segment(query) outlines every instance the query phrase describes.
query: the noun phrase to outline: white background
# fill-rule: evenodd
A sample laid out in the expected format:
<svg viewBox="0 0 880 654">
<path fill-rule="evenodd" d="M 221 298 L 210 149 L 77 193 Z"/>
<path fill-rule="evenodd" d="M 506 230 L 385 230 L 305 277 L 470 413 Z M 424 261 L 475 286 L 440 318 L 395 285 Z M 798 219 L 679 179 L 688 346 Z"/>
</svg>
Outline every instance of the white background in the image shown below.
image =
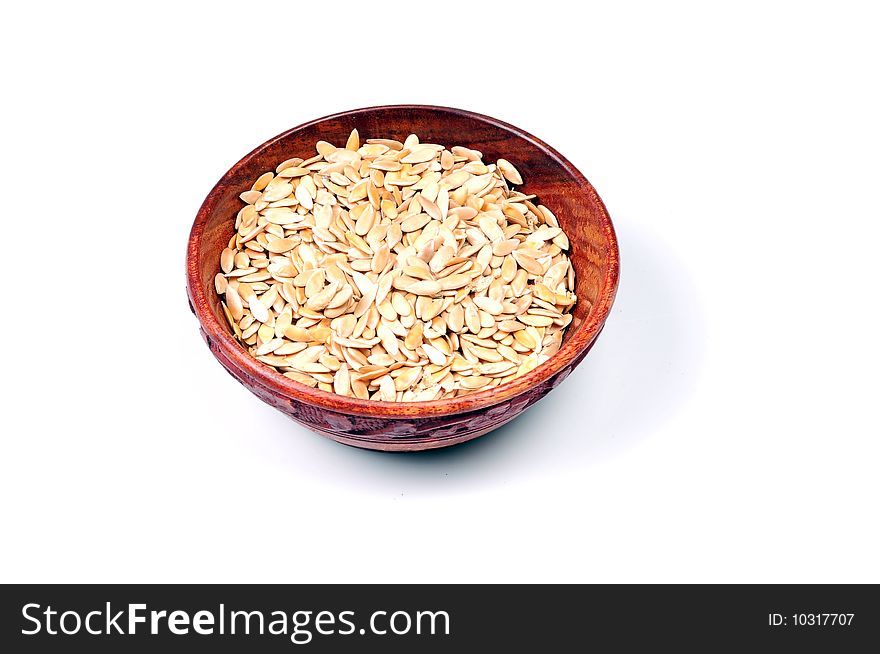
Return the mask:
<svg viewBox="0 0 880 654">
<path fill-rule="evenodd" d="M 878 582 L 878 252 L 880 153 L 877 22 L 868 3 L 737 3 L 723 10 L 706 3 L 576 5 L 543 1 L 540 6 L 471 2 L 148 4 L 21 3 L 5 8 L 2 31 L 3 337 L 0 581 L 187 582 L 473 581 Z M 619 234 L 623 270 L 617 304 L 593 353 L 563 385 L 516 422 L 469 445 L 423 455 L 393 455 L 354 450 L 313 435 L 257 400 L 225 373 L 201 341 L 184 295 L 184 253 L 188 230 L 202 199 L 228 167 L 260 142 L 304 121 L 355 107 L 394 103 L 430 103 L 471 109 L 516 124 L 556 147 L 589 177 L 607 204 Z"/>
</svg>

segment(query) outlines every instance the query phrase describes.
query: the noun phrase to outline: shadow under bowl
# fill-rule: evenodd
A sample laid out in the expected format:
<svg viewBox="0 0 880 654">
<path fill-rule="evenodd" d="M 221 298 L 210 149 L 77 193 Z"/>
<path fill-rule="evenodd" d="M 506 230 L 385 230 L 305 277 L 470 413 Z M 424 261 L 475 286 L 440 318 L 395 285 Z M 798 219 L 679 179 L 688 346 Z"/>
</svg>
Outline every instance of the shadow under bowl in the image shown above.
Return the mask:
<svg viewBox="0 0 880 654">
<path fill-rule="evenodd" d="M 478 437 L 510 421 L 563 381 L 588 353 L 608 317 L 618 285 L 619 255 L 615 233 L 609 215 L 594 188 L 574 166 L 552 148 L 523 130 L 489 117 L 462 110 L 432 106 L 400 105 L 365 108 L 332 115 L 300 125 L 262 144 L 235 164 L 208 194 L 192 226 L 186 257 L 186 283 L 191 309 L 200 322 L 202 336 L 215 357 L 227 371 L 255 395 L 313 431 L 352 446 L 387 451 L 414 451 L 448 446 Z M 318 139 L 341 145 L 355 127 L 362 138 L 391 138 L 403 141 L 409 133 L 417 134 L 421 141 L 464 146 L 481 151 L 488 163 L 503 157 L 513 163 L 525 179 L 521 191 L 537 195 L 537 200 L 552 210 L 571 241 L 570 257 L 576 273 L 577 302 L 560 350 L 541 366 L 512 382 L 460 397 L 425 402 L 395 403 L 349 398 L 299 384 L 256 360 L 234 339 L 212 282 L 219 269 L 219 257 L 233 234 L 233 218 L 242 206 L 239 194 L 250 189 L 254 179 L 290 157 L 311 157 Z"/>
</svg>

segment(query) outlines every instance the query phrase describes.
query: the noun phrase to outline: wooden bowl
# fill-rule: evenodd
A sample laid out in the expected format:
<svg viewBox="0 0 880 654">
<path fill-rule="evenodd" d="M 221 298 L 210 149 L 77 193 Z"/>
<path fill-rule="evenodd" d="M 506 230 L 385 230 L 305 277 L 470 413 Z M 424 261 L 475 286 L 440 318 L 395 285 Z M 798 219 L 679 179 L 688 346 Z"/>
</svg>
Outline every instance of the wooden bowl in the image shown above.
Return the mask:
<svg viewBox="0 0 880 654">
<path fill-rule="evenodd" d="M 363 108 L 307 122 L 267 141 L 235 164 L 208 194 L 192 226 L 186 257 L 186 280 L 191 309 L 201 323 L 201 333 L 210 350 L 227 371 L 255 395 L 313 431 L 352 446 L 389 451 L 411 451 L 448 446 L 478 437 L 510 421 L 564 380 L 589 351 L 610 312 L 618 283 L 619 255 L 614 229 L 603 203 L 588 180 L 554 149 L 522 130 L 492 118 L 462 110 L 430 106 L 402 105 Z M 213 278 L 219 270 L 219 255 L 233 233 L 233 218 L 242 205 L 238 196 L 259 176 L 290 156 L 311 157 L 318 139 L 342 145 L 355 127 L 363 138 L 391 138 L 402 140 L 413 132 L 423 141 L 466 146 L 484 152 L 484 161 L 493 162 L 500 157 L 510 160 L 523 175 L 523 192 L 532 193 L 554 212 L 571 241 L 571 260 L 576 270 L 576 291 L 579 299 L 561 349 L 545 363 L 520 378 L 497 387 L 457 398 L 408 403 L 393 403 L 344 397 L 299 384 L 254 359 L 234 340 L 213 287 Z M 576 419 L 578 407 L 572 407 L 572 420 Z"/>
</svg>

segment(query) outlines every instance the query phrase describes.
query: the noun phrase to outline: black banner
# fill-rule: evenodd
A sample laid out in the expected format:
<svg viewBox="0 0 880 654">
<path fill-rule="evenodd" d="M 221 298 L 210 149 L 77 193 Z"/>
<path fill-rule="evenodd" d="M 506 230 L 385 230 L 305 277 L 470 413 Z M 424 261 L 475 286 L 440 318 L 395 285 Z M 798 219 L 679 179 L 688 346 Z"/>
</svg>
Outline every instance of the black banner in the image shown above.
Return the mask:
<svg viewBox="0 0 880 654">
<path fill-rule="evenodd" d="M 9 585 L 0 587 L 0 650 L 7 652 L 129 652 L 133 651 L 290 652 L 435 652 L 470 651 L 479 645 L 519 652 L 568 652 L 599 647 L 602 651 L 663 650 L 704 652 L 735 647 L 759 647 L 783 651 L 866 651 L 880 644 L 880 595 L 873 585 L 590 585 L 464 585 Z"/>
</svg>

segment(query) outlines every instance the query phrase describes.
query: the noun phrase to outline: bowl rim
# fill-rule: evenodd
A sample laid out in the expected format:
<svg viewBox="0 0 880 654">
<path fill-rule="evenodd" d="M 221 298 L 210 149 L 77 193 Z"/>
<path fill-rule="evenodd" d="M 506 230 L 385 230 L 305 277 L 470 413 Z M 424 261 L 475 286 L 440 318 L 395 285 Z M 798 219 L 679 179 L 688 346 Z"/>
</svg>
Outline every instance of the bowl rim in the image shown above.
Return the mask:
<svg viewBox="0 0 880 654">
<path fill-rule="evenodd" d="M 619 279 L 619 251 L 615 231 L 606 207 L 593 187 L 583 174 L 555 149 L 522 129 L 489 116 L 461 109 L 432 105 L 398 104 L 372 106 L 335 113 L 303 123 L 265 141 L 235 163 L 212 188 L 201 205 L 191 229 L 186 254 L 186 284 L 191 306 L 212 349 L 218 348 L 226 361 L 276 395 L 290 401 L 297 401 L 347 415 L 406 419 L 416 417 L 452 415 L 484 409 L 517 396 L 548 380 L 574 361 L 589 348 L 605 323 L 616 295 Z M 258 361 L 245 351 L 214 315 L 201 285 L 198 259 L 204 228 L 218 201 L 237 171 L 266 148 L 296 132 L 328 120 L 360 115 L 383 110 L 437 111 L 465 117 L 500 128 L 530 142 L 546 156 L 553 158 L 576 180 L 580 188 L 591 196 L 599 210 L 602 221 L 602 228 L 609 244 L 607 267 L 602 291 L 584 322 L 560 349 L 544 363 L 519 378 L 488 390 L 478 391 L 461 397 L 415 402 L 391 402 L 353 398 L 306 386 L 286 377 L 272 368 Z"/>
</svg>

